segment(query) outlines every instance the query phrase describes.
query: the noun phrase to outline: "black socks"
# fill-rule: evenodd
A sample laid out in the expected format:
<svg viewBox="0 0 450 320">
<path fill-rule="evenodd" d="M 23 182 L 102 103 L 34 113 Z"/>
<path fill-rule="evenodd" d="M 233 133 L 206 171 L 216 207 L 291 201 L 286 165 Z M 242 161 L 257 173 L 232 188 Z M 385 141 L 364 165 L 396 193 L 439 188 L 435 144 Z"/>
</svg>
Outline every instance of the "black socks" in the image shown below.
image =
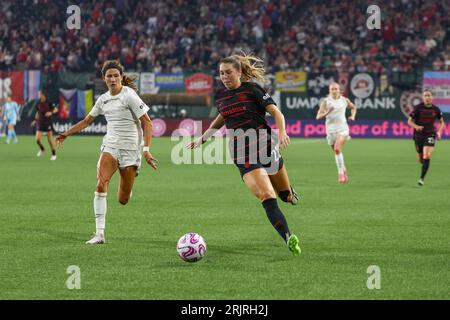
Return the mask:
<svg viewBox="0 0 450 320">
<path fill-rule="evenodd" d="M 424 179 L 427 172 L 429 168 L 430 160 L 431 159 L 423 159 L 422 169 L 421 173 L 421 177 L 419 178 Z"/>
<path fill-rule="evenodd" d="M 279 208 L 277 202 L 276 198 L 271 198 L 263 201 L 262 204 L 266 212 L 267 216 L 269 220 L 273 226 L 283 239 L 286 242 L 290 235 L 290 233 L 287 222 L 283 214 Z"/>
</svg>

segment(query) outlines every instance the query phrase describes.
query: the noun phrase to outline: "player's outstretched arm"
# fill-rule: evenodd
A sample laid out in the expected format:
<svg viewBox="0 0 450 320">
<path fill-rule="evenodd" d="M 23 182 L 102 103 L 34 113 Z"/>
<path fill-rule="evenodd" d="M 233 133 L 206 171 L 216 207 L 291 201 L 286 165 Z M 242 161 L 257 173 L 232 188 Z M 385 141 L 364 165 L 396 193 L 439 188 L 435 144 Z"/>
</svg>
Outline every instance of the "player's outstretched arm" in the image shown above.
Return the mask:
<svg viewBox="0 0 450 320">
<path fill-rule="evenodd" d="M 95 117 L 89 114 L 85 117 L 85 118 L 70 128 L 65 132 L 58 135 L 55 139 L 55 143 L 58 148 L 63 146 L 63 142 L 67 137 L 84 129 L 87 127 L 94 121 Z"/>
<path fill-rule="evenodd" d="M 143 131 L 144 146 L 143 147 L 143 154 L 146 161 L 152 168 L 156 170 L 158 165 L 157 160 L 153 156 L 150 151 L 151 144 L 152 140 L 152 122 L 150 118 L 147 113 L 143 114 L 139 119 L 141 123 L 141 127 Z"/>
<path fill-rule="evenodd" d="M 206 141 L 219 129 L 225 124 L 224 120 L 221 114 L 219 114 L 214 120 L 206 131 L 204 132 L 202 136 L 193 141 L 187 145 L 186 146 L 187 149 L 193 149 L 198 147 Z"/>
<path fill-rule="evenodd" d="M 347 105 L 347 109 L 348 107 L 351 111 L 351 114 L 348 119 L 354 121 L 356 116 L 357 110 L 356 106 L 347 98 L 346 97 Z"/>
<path fill-rule="evenodd" d="M 271 105 L 266 106 L 266 110 L 274 119 L 279 133 L 278 134 L 280 148 L 283 149 L 287 148 L 290 142 L 290 139 L 286 132 L 285 121 L 284 115 L 281 112 L 274 104 L 269 104 Z"/>
</svg>

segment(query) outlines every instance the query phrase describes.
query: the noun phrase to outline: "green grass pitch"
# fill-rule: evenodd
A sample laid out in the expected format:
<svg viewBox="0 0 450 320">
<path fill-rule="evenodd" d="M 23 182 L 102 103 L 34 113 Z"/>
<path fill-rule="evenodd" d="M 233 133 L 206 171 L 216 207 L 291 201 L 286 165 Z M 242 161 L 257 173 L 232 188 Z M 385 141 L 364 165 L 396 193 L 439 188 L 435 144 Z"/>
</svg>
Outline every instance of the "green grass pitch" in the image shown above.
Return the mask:
<svg viewBox="0 0 450 320">
<path fill-rule="evenodd" d="M 154 138 L 153 153 L 161 165 L 156 173 L 146 164 L 136 181 L 131 201 L 124 207 L 116 201 L 118 174 L 112 180 L 108 196 L 106 246 L 89 246 L 83 243 L 90 238 L 95 228 L 92 204 L 96 180 L 96 169 L 101 137 L 69 137 L 55 162 L 49 161 L 48 145 L 44 157 L 36 158 L 37 147 L 32 136 L 19 136 L 19 143 L 8 145 L 0 142 L 0 299 L 442 299 L 450 299 L 450 141 L 442 141 L 437 144 L 425 185 L 421 189 L 417 184 L 420 168 L 416 158 L 412 140 L 373 140 L 353 139 L 345 145 L 344 154 L 350 178 L 350 184 L 339 185 L 333 156 L 324 139 L 292 139 L 291 145 L 283 154 L 292 183 L 303 196 L 303 201 L 296 207 L 278 201 L 292 231 L 300 235 L 302 255 L 293 257 L 270 224 L 260 203 L 247 191 L 234 165 L 173 165 L 170 158 L 173 143 L 167 138 Z M 207 241 L 207 252 L 204 260 L 191 264 L 182 262 L 175 249 L 178 238 L 189 230 L 200 233 Z M 81 272 L 81 290 L 70 290 L 66 287 L 67 267 L 77 265 Z M 381 289 L 368 290 L 366 283 L 370 275 L 367 270 L 370 265 L 379 266 L 381 274 Z"/>
</svg>

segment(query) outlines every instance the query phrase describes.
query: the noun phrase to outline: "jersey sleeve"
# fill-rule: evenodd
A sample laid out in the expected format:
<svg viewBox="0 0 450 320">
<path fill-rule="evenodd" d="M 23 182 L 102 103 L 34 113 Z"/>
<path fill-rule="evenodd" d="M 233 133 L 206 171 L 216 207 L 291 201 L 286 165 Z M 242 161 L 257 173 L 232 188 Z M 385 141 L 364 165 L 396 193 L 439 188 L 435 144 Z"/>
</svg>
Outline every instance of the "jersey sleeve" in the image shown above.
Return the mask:
<svg viewBox="0 0 450 320">
<path fill-rule="evenodd" d="M 441 120 L 443 118 L 443 114 L 441 110 L 437 107 L 436 108 L 436 112 L 437 110 L 436 115 L 436 119 Z"/>
<path fill-rule="evenodd" d="M 93 108 L 92 109 L 88 114 L 94 117 L 98 117 L 96 116 L 104 114 L 103 107 L 103 102 L 101 97 L 99 97 L 96 102 Z"/>
<path fill-rule="evenodd" d="M 252 92 L 253 92 L 254 99 L 256 100 L 257 104 L 263 108 L 265 111 L 265 109 L 268 105 L 272 104 L 276 105 L 276 104 L 272 98 L 262 87 L 255 83 L 254 83 Z"/>
<path fill-rule="evenodd" d="M 134 90 L 130 89 L 128 94 L 127 95 L 127 104 L 131 111 L 136 117 L 138 119 L 148 112 L 149 108 L 142 100 Z"/>
<path fill-rule="evenodd" d="M 418 111 L 418 110 L 419 109 L 417 105 L 410 114 L 409 116 L 414 120 L 416 120 L 417 117 L 419 112 Z"/>
</svg>

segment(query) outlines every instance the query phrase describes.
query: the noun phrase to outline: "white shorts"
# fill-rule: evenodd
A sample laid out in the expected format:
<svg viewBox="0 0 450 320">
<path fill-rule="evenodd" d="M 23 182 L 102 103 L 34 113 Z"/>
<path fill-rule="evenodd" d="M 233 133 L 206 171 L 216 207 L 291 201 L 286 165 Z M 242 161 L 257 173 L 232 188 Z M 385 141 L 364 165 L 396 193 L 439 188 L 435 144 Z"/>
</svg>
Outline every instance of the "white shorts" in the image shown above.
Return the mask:
<svg viewBox="0 0 450 320">
<path fill-rule="evenodd" d="M 102 153 L 103 152 L 106 152 L 112 155 L 114 159 L 118 162 L 119 166 L 119 168 L 123 168 L 131 166 L 135 166 L 137 167 L 137 171 L 138 173 L 141 165 L 141 152 L 138 150 L 127 150 L 112 148 L 105 145 L 102 145 L 100 149 Z"/>
<path fill-rule="evenodd" d="M 346 140 L 349 140 L 351 138 L 349 134 L 349 129 L 343 129 L 331 133 L 327 133 L 327 141 L 329 145 L 334 145 L 339 136 L 344 136 Z"/>
</svg>

